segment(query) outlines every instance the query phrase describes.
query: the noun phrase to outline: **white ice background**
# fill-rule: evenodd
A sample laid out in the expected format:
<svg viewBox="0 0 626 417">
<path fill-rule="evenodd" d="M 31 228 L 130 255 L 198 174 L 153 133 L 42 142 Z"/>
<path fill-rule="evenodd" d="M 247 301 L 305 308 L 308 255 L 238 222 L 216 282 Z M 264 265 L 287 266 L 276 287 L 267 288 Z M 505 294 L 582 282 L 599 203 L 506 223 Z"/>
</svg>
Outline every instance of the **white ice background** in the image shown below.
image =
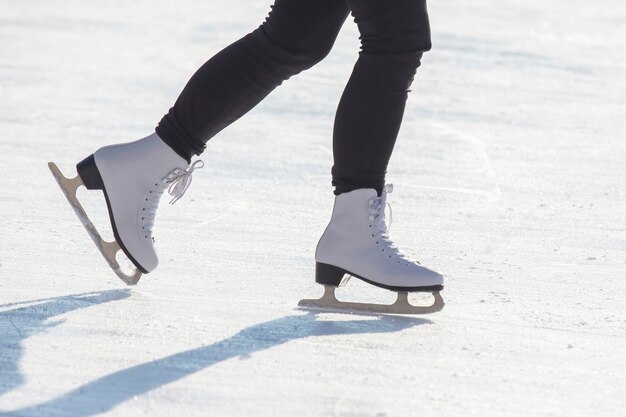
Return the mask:
<svg viewBox="0 0 626 417">
<path fill-rule="evenodd" d="M 9 416 L 387 416 L 626 416 L 626 2 L 619 0 L 430 1 L 434 49 L 426 54 L 415 82 L 387 178 L 394 186 L 392 235 L 403 249 L 446 276 L 445 309 L 435 315 L 413 318 L 308 313 L 295 308 L 299 299 L 322 294 L 314 279 L 314 247 L 330 215 L 333 200 L 330 182 L 332 125 L 335 107 L 358 54 L 358 33 L 352 20 L 347 21 L 330 56 L 315 68 L 288 81 L 249 114 L 213 139 L 202 157 L 205 162 L 183 200 L 173 206 L 162 204 L 155 231 L 162 265 L 129 289 L 109 270 L 50 175 L 46 163 L 55 160 L 67 175 L 74 175 L 74 164 L 102 145 L 137 139 L 150 133 L 196 68 L 214 53 L 259 25 L 269 9 L 269 1 L 151 1 L 0 0 L 0 416 Z M 388 303 L 393 294 L 353 281 L 338 293 L 345 299 Z M 100 195 L 84 191 L 79 195 L 102 230 L 107 224 Z"/>
</svg>

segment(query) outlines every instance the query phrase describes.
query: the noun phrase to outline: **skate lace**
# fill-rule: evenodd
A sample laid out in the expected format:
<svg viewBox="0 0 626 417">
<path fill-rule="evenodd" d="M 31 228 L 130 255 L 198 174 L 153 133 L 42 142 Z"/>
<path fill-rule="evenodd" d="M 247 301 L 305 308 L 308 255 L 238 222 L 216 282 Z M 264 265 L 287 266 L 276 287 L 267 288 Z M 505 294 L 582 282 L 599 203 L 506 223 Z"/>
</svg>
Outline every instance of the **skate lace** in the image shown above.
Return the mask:
<svg viewBox="0 0 626 417">
<path fill-rule="evenodd" d="M 158 182 L 155 183 L 153 188 L 150 189 L 147 196 L 145 197 L 144 206 L 141 219 L 144 223 L 142 229 L 145 234 L 144 238 L 152 238 L 153 229 L 156 217 L 156 214 L 161 197 L 167 188 L 169 195 L 173 197 L 169 203 L 174 204 L 183 196 L 189 187 L 192 181 L 192 174 L 195 169 L 199 169 L 204 167 L 204 162 L 201 160 L 197 160 L 190 165 L 186 171 L 178 168 L 174 169 Z"/>
<path fill-rule="evenodd" d="M 394 242 L 389 233 L 392 225 L 392 211 L 391 204 L 387 200 L 387 195 L 393 193 L 393 184 L 387 184 L 384 188 L 381 196 L 373 198 L 369 200 L 369 219 L 375 228 L 375 233 L 377 236 L 377 242 L 381 242 L 386 250 L 389 252 L 389 257 L 395 256 L 400 259 L 407 262 L 415 262 L 419 264 L 419 262 L 411 260 L 408 255 L 401 251 Z M 388 206 L 389 210 L 389 222 L 387 225 L 385 210 Z"/>
<path fill-rule="evenodd" d="M 198 160 L 191 164 L 187 170 L 176 169 L 169 174 L 168 177 L 173 176 L 170 180 L 164 179 L 164 184 L 169 184 L 168 193 L 173 197 L 169 204 L 175 204 L 185 193 L 191 184 L 193 178 L 192 174 L 195 169 L 199 169 L 204 167 L 204 163 L 202 160 Z"/>
</svg>

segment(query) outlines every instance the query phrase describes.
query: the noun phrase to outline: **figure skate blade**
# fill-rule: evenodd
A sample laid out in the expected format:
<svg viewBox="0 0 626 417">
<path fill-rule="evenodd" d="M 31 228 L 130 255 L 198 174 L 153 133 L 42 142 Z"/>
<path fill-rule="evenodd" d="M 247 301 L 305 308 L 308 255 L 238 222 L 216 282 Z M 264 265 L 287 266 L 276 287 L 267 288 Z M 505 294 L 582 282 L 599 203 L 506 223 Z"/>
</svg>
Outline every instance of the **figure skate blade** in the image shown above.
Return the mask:
<svg viewBox="0 0 626 417">
<path fill-rule="evenodd" d="M 339 301 L 335 295 L 335 287 L 330 285 L 324 285 L 324 295 L 319 299 L 302 299 L 297 306 L 309 309 L 316 309 L 328 311 L 347 312 L 352 312 L 356 313 L 361 312 L 387 314 L 410 315 L 428 314 L 437 312 L 442 310 L 445 304 L 439 292 L 433 292 L 434 302 L 431 306 L 416 306 L 409 303 L 407 292 L 398 292 L 396 301 L 392 304 L 388 305 L 384 304 L 378 304 L 347 302 Z"/>
<path fill-rule="evenodd" d="M 116 253 L 122 249 L 117 241 L 109 242 L 103 240 L 101 236 L 86 213 L 76 196 L 76 191 L 83 183 L 81 179 L 78 175 L 72 179 L 65 177 L 54 162 L 49 162 L 48 166 L 62 191 L 68 201 L 84 227 L 98 249 L 107 262 L 109 266 L 116 274 L 120 279 L 128 285 L 136 285 L 143 273 L 134 267 L 132 273 L 128 274 L 123 271 L 116 259 Z"/>
</svg>

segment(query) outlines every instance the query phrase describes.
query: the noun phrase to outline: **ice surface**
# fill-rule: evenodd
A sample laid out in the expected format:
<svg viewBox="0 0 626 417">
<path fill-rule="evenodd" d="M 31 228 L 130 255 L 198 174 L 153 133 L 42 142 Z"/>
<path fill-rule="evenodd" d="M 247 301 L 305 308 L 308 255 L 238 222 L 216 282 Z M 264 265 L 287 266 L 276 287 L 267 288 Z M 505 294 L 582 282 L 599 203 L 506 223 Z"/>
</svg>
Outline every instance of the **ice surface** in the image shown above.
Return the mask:
<svg viewBox="0 0 626 417">
<path fill-rule="evenodd" d="M 150 132 L 193 72 L 205 59 L 261 23 L 269 4 L 250 0 L 230 1 L 18 1 L 0 0 L 0 218 L 0 415 L 5 416 L 372 416 L 623 416 L 626 405 L 626 163 L 626 69 L 625 2 L 616 0 L 587 1 L 491 0 L 430 2 L 434 49 L 426 55 L 415 82 L 388 179 L 395 184 L 393 236 L 405 250 L 446 275 L 445 310 L 423 318 L 312 314 L 295 309 L 299 299 L 320 296 L 322 289 L 314 284 L 313 250 L 333 206 L 330 183 L 332 120 L 337 101 L 357 55 L 358 34 L 351 21 L 346 24 L 331 55 L 319 66 L 287 82 L 258 107 L 213 140 L 185 200 L 161 210 L 156 232 L 162 265 L 132 289 L 125 288 L 103 261 L 48 172 L 46 161 L 55 160 L 68 175 L 77 161 L 104 144 L 138 138 Z M 350 300 L 389 302 L 394 296 L 353 281 L 338 294 Z M 97 196 L 84 192 L 85 206 L 101 225 L 107 224 Z"/>
</svg>

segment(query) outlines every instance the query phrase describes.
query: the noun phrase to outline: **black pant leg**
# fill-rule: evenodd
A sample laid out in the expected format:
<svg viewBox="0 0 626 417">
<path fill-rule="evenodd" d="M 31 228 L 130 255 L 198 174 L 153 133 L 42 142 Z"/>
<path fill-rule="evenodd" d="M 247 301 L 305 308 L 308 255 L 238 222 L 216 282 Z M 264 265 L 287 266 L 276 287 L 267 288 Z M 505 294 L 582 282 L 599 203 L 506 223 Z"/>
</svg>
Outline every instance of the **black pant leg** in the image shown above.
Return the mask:
<svg viewBox="0 0 626 417">
<path fill-rule="evenodd" d="M 384 186 L 386 170 L 401 124 L 408 92 L 423 53 L 431 48 L 430 29 L 425 0 L 346 0 L 360 31 L 362 48 L 350 79 L 341 98 L 336 115 L 333 138 L 334 165 L 332 170 L 335 195 L 361 188 L 375 188 L 380 195 Z"/>
<path fill-rule="evenodd" d="M 201 154 L 208 140 L 254 107 L 275 88 L 290 77 L 314 65 L 328 54 L 348 14 L 348 8 L 343 0 L 276 0 L 268 17 L 259 28 L 226 48 L 207 61 L 190 79 L 173 106 L 160 122 L 156 129 L 159 136 L 181 156 L 189 160 L 193 154 Z"/>
</svg>

